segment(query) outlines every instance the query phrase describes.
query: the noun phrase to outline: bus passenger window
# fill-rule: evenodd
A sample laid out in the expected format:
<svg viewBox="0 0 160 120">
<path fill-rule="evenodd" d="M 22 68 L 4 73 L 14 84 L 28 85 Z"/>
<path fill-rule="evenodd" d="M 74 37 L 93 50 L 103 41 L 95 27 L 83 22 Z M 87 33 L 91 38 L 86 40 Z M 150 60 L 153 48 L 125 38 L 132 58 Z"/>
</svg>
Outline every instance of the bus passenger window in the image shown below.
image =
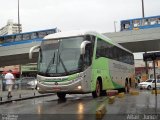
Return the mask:
<svg viewBox="0 0 160 120">
<path fill-rule="evenodd" d="M 128 29 L 130 25 L 129 24 L 125 24 L 125 29 Z"/>
<path fill-rule="evenodd" d="M 4 37 L 0 37 L 0 44 L 4 42 Z"/>
<path fill-rule="evenodd" d="M 24 34 L 23 36 L 23 40 L 29 40 L 30 38 L 30 34 Z"/>
<path fill-rule="evenodd" d="M 130 21 L 123 21 L 121 24 L 121 31 L 126 30 L 128 30 L 130 27 Z"/>
<path fill-rule="evenodd" d="M 153 25 L 157 23 L 156 20 L 158 19 L 154 18 L 150 18 L 149 21 L 150 21 L 150 25 Z"/>
<path fill-rule="evenodd" d="M 143 19 L 142 22 L 142 26 L 144 26 L 148 25 L 148 19 Z"/>
<path fill-rule="evenodd" d="M 48 30 L 50 31 L 46 31 L 46 35 L 47 35 L 55 33 L 55 30 Z"/>
<path fill-rule="evenodd" d="M 158 18 L 158 24 L 160 24 L 160 18 Z"/>
<path fill-rule="evenodd" d="M 14 36 L 7 36 L 4 38 L 4 42 L 13 42 L 14 40 Z"/>
<path fill-rule="evenodd" d="M 19 41 L 22 40 L 22 35 L 16 35 L 15 40 L 15 41 Z"/>
<path fill-rule="evenodd" d="M 133 27 L 137 27 L 140 26 L 140 20 L 133 20 Z"/>
<path fill-rule="evenodd" d="M 42 38 L 47 35 L 46 32 L 38 32 L 39 39 L 40 38 Z"/>
<path fill-rule="evenodd" d="M 87 44 L 89 45 L 86 45 L 84 59 L 85 65 L 90 66 L 91 64 L 91 44 Z"/>
<path fill-rule="evenodd" d="M 37 33 L 32 33 L 31 35 L 31 39 L 33 39 L 38 38 Z"/>
</svg>

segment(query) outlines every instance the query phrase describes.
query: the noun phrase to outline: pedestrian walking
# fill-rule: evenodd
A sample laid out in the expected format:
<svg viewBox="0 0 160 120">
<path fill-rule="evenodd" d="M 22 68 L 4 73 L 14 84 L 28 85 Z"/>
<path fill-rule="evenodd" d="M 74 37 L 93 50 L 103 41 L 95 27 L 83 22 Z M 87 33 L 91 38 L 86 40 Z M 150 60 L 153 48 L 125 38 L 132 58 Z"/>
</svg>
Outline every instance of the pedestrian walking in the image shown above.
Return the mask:
<svg viewBox="0 0 160 120">
<path fill-rule="evenodd" d="M 15 79 L 13 73 L 12 75 L 12 70 L 9 70 L 7 74 L 6 74 L 4 78 L 5 78 L 8 91 L 8 93 L 7 97 L 10 98 L 12 97 L 12 94 L 11 93 L 13 88 L 14 82 Z"/>
</svg>

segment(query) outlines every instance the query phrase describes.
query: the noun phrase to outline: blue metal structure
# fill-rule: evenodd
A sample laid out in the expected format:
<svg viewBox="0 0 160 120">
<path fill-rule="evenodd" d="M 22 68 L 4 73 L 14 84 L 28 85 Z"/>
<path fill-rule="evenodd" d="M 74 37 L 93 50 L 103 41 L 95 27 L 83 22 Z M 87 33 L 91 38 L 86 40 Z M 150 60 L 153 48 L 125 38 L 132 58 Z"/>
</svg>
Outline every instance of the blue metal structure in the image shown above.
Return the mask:
<svg viewBox="0 0 160 120">
<path fill-rule="evenodd" d="M 144 29 L 153 28 L 160 27 L 160 16 L 150 16 L 152 17 L 137 18 L 133 19 L 123 20 L 120 22 L 121 30 L 121 31 L 134 30 Z"/>
<path fill-rule="evenodd" d="M 48 35 L 49 34 L 55 33 L 60 31 L 59 29 L 55 28 L 51 29 L 44 30 L 36 31 L 35 31 L 23 33 L 14 34 L 8 35 L 0 36 L 0 46 L 7 46 L 21 44 L 29 43 L 34 42 L 42 41 L 44 36 Z"/>
</svg>

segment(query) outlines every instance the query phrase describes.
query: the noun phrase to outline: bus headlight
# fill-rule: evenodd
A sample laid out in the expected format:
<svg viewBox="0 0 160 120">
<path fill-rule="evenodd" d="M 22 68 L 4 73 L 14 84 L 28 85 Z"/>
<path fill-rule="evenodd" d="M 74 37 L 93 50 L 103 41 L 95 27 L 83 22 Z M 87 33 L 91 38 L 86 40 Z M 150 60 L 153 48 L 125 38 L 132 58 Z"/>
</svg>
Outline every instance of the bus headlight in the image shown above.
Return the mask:
<svg viewBox="0 0 160 120">
<path fill-rule="evenodd" d="M 41 88 L 37 87 L 37 91 L 38 90 Z"/>
<path fill-rule="evenodd" d="M 83 87 L 79 85 L 77 88 L 78 88 L 79 90 Z"/>
</svg>

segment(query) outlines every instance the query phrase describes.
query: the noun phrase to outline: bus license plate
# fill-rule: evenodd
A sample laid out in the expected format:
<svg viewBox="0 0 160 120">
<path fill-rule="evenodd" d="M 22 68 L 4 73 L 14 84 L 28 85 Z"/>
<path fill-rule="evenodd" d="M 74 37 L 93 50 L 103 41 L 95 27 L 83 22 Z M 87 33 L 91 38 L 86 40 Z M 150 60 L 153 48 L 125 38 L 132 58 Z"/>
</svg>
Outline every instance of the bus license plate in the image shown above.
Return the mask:
<svg viewBox="0 0 160 120">
<path fill-rule="evenodd" d="M 53 87 L 53 90 L 58 91 L 62 90 L 58 87 Z"/>
</svg>

